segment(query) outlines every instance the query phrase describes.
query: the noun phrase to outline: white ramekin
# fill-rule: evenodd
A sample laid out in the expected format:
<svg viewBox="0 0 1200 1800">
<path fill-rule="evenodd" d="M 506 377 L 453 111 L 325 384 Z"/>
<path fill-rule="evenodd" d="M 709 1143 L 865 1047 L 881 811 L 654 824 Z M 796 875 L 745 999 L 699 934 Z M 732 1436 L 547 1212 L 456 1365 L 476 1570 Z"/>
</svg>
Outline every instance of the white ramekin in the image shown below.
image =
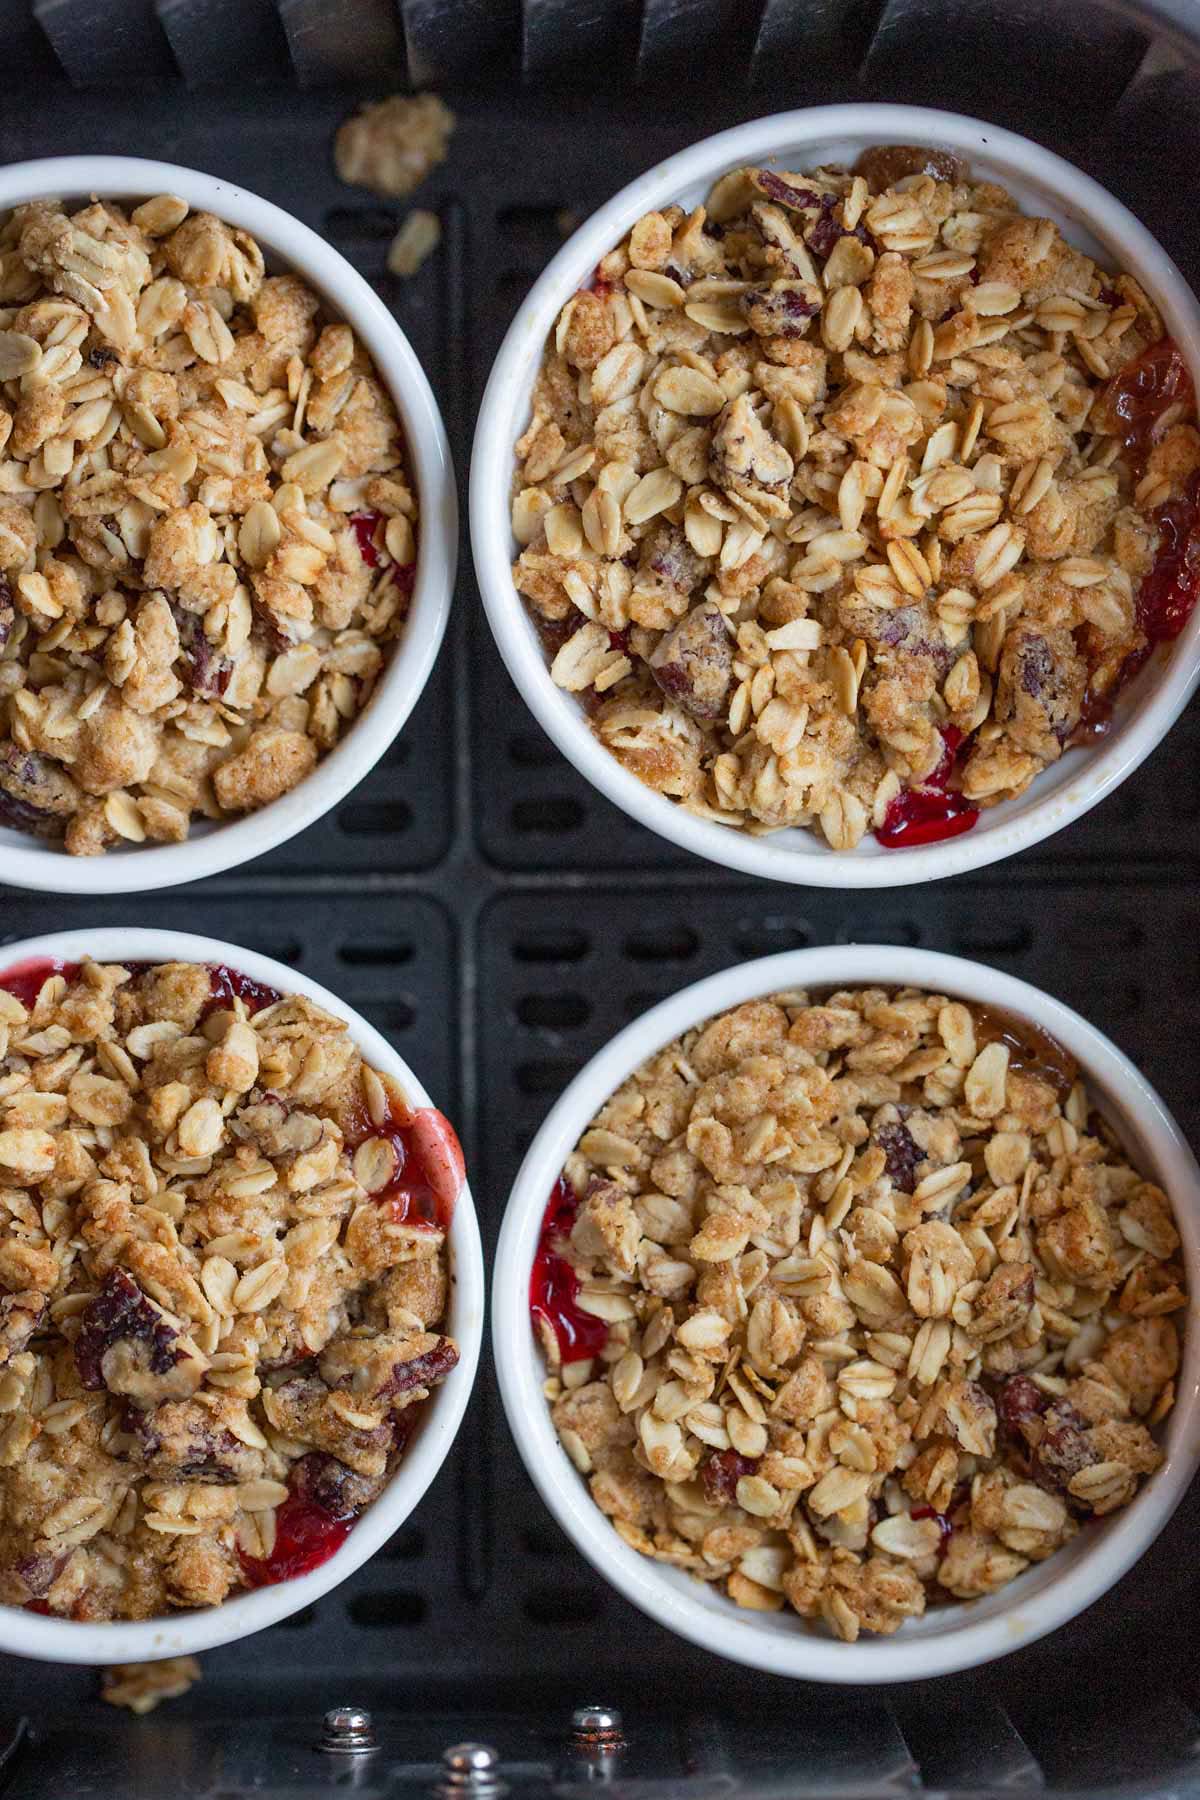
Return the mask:
<svg viewBox="0 0 1200 1800">
<path fill-rule="evenodd" d="M 884 850 L 869 836 L 852 852 L 834 853 L 811 832 L 797 829 L 757 837 L 697 818 L 642 783 L 598 742 L 577 700 L 553 684 L 539 640 L 510 576 L 515 550 L 509 511 L 515 442 L 528 423 L 531 395 L 546 339 L 562 306 L 644 212 L 674 202 L 699 204 L 719 174 L 748 163 L 771 163 L 798 172 L 826 162 L 853 162 L 862 149 L 878 143 L 916 143 L 955 151 L 968 158 L 974 170 L 1005 185 L 1026 209 L 1054 218 L 1071 242 L 1135 274 L 1161 310 L 1193 373 L 1200 376 L 1200 308 L 1174 263 L 1133 215 L 1094 181 L 1042 147 L 984 122 L 932 109 L 860 103 L 799 110 L 741 125 L 677 153 L 624 188 L 571 237 L 532 287 L 503 342 L 484 395 L 474 443 L 470 488 L 471 540 L 478 583 L 499 649 L 519 692 L 555 745 L 595 787 L 632 817 L 675 844 L 733 870 L 803 885 L 854 888 L 902 886 L 978 868 L 1028 847 L 1080 817 L 1137 767 L 1177 718 L 1200 677 L 1200 608 L 1163 664 L 1158 658 L 1125 693 L 1113 734 L 1099 747 L 1069 752 L 1021 797 L 985 811 L 972 831 L 946 842 L 907 850 Z"/>
<path fill-rule="evenodd" d="M 277 206 L 220 178 L 167 163 L 115 156 L 80 156 L 33 161 L 0 169 L 0 211 L 31 199 L 96 197 L 134 202 L 167 191 L 251 233 L 265 251 L 270 272 L 295 271 L 321 295 L 334 315 L 350 324 L 369 353 L 396 407 L 402 425 L 419 507 L 417 572 L 409 617 L 368 707 L 338 744 L 296 788 L 254 813 L 221 824 L 195 820 L 189 838 L 180 844 L 117 846 L 99 857 L 70 857 L 60 845 L 0 827 L 0 880 L 13 886 L 66 893 L 113 894 L 162 888 L 232 869 L 283 843 L 329 811 L 367 775 L 403 727 L 433 668 L 449 615 L 457 561 L 457 497 L 450 453 L 438 405 L 415 353 L 398 324 L 365 280 L 320 236 Z"/>
<path fill-rule="evenodd" d="M 485 1290 L 481 1244 L 470 1187 L 465 1181 L 454 1211 L 448 1238 L 451 1280 L 445 1329 L 460 1348 L 457 1366 L 427 1401 L 421 1420 L 387 1488 L 360 1517 L 340 1549 L 311 1573 L 235 1596 L 218 1607 L 137 1622 L 77 1623 L 0 1605 L 0 1650 L 41 1660 L 96 1665 L 152 1660 L 200 1652 L 241 1639 L 309 1606 L 356 1571 L 397 1531 L 421 1500 L 450 1451 L 470 1397 L 482 1343 Z M 140 962 L 187 961 L 226 965 L 287 994 L 303 994 L 347 1022 L 354 1042 L 370 1064 L 395 1078 L 414 1107 L 435 1104 L 419 1080 L 387 1040 L 338 996 L 274 960 L 238 946 L 189 933 L 134 927 L 94 928 L 55 933 L 0 946 L 0 973 L 29 958 Z"/>
<path fill-rule="evenodd" d="M 1065 1548 L 987 1599 L 935 1607 L 891 1637 L 868 1637 L 850 1645 L 825 1636 L 793 1613 L 761 1614 L 739 1608 L 710 1586 L 640 1555 L 620 1539 L 558 1442 L 542 1390 L 545 1370 L 529 1321 L 530 1272 L 547 1201 L 566 1159 L 596 1111 L 644 1059 L 686 1030 L 736 1004 L 781 990 L 910 985 L 1007 1010 L 1046 1029 L 1076 1057 L 1099 1104 L 1142 1171 L 1161 1184 L 1173 1200 L 1192 1295 L 1200 1291 L 1200 1169 L 1159 1096 L 1129 1060 L 1101 1033 L 1064 1005 L 1022 981 L 968 960 L 891 946 L 855 946 L 791 952 L 734 967 L 683 990 L 627 1027 L 590 1061 L 557 1102 L 525 1157 L 507 1206 L 496 1254 L 492 1297 L 493 1345 L 503 1403 L 521 1456 L 548 1507 L 579 1550 L 625 1597 L 658 1622 L 704 1649 L 765 1671 L 809 1680 L 859 1684 L 913 1680 L 980 1665 L 1023 1647 L 1080 1613 L 1127 1572 L 1169 1520 L 1200 1463 L 1200 1332 L 1189 1328 L 1166 1436 L 1167 1460 L 1127 1509 L 1086 1528 Z"/>
</svg>

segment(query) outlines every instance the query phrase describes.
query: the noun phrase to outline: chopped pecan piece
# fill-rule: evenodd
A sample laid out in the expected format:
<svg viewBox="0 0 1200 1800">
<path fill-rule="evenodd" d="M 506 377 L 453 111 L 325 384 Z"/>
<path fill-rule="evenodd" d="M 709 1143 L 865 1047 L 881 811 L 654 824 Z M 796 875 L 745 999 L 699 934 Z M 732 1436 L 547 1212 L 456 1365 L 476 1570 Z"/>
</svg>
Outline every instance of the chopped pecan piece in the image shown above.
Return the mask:
<svg viewBox="0 0 1200 1800">
<path fill-rule="evenodd" d="M 0 822 L 41 835 L 56 835 L 62 832 L 66 821 L 81 805 L 81 796 L 77 785 L 60 765 L 33 751 L 23 750 L 11 742 L 0 745 Z"/>
<path fill-rule="evenodd" d="M 186 1345 L 179 1331 L 124 1270 L 112 1269 L 104 1281 L 99 1292 L 82 1313 L 80 1330 L 74 1345 L 75 1361 L 83 1387 L 144 1399 L 190 1394 L 201 1381 L 205 1367 L 193 1345 Z"/>
<path fill-rule="evenodd" d="M 720 608 L 708 601 L 693 610 L 662 638 L 649 659 L 649 667 L 662 693 L 697 719 L 715 719 L 721 715 L 732 674 L 734 644 Z"/>
</svg>

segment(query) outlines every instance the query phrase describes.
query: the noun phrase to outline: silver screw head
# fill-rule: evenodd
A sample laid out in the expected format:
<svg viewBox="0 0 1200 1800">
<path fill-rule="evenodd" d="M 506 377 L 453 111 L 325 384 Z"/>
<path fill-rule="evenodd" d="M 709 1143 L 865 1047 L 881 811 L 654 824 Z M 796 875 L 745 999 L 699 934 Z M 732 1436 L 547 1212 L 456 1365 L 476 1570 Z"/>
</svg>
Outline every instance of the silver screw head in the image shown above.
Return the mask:
<svg viewBox="0 0 1200 1800">
<path fill-rule="evenodd" d="M 364 1752 L 377 1748 L 371 1713 L 363 1708 L 351 1706 L 338 1706 L 326 1712 L 323 1723 L 322 1750 L 334 1752 Z"/>
<path fill-rule="evenodd" d="M 622 1731 L 622 1717 L 618 1708 L 594 1704 L 577 1707 L 572 1716 L 572 1731 L 578 1735 L 590 1737 L 618 1737 Z"/>
<path fill-rule="evenodd" d="M 340 1733 L 359 1732 L 370 1730 L 372 1726 L 371 1714 L 365 1709 L 349 1706 L 342 1706 L 331 1709 L 326 1713 L 324 1723 L 326 1730 L 331 1733 Z"/>
<path fill-rule="evenodd" d="M 442 1759 L 444 1775 L 439 1791 L 443 1796 L 466 1795 L 471 1794 L 496 1796 L 506 1791 L 504 1784 L 498 1779 L 499 1753 L 494 1747 L 480 1743 L 468 1742 L 448 1747 L 444 1750 Z"/>
</svg>

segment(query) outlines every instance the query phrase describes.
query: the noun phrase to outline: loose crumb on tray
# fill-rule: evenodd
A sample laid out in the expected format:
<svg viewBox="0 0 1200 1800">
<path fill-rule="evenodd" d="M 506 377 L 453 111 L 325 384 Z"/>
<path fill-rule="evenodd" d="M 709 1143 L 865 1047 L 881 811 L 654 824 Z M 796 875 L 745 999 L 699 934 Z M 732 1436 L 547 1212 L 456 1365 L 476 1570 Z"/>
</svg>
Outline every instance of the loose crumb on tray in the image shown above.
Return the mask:
<svg viewBox="0 0 1200 1800">
<path fill-rule="evenodd" d="M 456 125 L 455 116 L 436 94 L 426 93 L 415 96 L 394 95 L 366 107 L 345 121 L 339 129 L 335 141 L 335 162 L 339 178 L 347 184 L 363 186 L 387 198 L 407 198 L 446 158 L 449 139 Z"/>
<path fill-rule="evenodd" d="M 101 1697 L 111 1705 L 127 1709 L 138 1716 L 146 1715 L 164 1701 L 178 1698 L 188 1692 L 201 1678 L 200 1662 L 194 1656 L 181 1656 L 158 1661 L 117 1665 L 103 1670 L 101 1680 Z"/>
<path fill-rule="evenodd" d="M 387 258 L 387 267 L 390 273 L 403 278 L 413 276 L 438 247 L 442 237 L 441 223 L 437 214 L 423 209 L 417 209 L 408 214 L 390 246 Z"/>
</svg>

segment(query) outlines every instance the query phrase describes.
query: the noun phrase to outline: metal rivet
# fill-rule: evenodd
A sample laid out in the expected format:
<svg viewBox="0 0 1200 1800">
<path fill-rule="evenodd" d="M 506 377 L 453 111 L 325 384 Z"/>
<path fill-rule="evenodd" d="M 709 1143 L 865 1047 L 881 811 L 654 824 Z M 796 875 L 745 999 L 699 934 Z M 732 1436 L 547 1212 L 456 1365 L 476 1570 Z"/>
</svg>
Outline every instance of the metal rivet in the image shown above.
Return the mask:
<svg viewBox="0 0 1200 1800">
<path fill-rule="evenodd" d="M 592 1740 L 611 1740 L 622 1736 L 622 1717 L 618 1708 L 595 1704 L 577 1707 L 572 1716 L 572 1733 L 577 1737 Z"/>
<path fill-rule="evenodd" d="M 498 1751 L 490 1745 L 469 1742 L 448 1747 L 443 1753 L 442 1762 L 445 1773 L 442 1788 L 443 1792 L 479 1793 L 496 1790 L 498 1765 L 500 1760 Z"/>
<path fill-rule="evenodd" d="M 574 1708 L 559 1775 L 567 1781 L 607 1782 L 618 1776 L 627 1748 L 621 1713 L 616 1707 L 593 1703 Z"/>
<path fill-rule="evenodd" d="M 323 1752 L 343 1754 L 364 1754 L 377 1748 L 377 1741 L 370 1712 L 365 1709 L 351 1706 L 340 1706 L 331 1709 L 325 1714 L 319 1747 Z"/>
</svg>

